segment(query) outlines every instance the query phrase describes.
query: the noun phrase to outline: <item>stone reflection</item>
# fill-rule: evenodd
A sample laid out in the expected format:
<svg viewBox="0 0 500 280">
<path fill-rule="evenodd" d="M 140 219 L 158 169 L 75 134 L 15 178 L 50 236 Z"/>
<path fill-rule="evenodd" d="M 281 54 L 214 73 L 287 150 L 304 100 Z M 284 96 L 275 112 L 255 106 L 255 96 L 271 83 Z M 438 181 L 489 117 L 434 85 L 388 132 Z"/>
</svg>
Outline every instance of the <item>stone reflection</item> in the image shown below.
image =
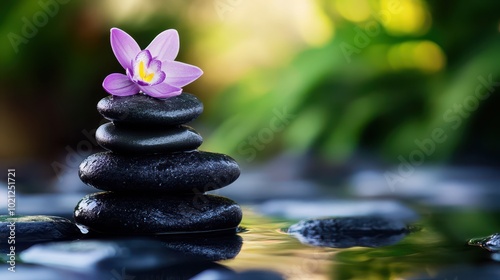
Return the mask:
<svg viewBox="0 0 500 280">
<path fill-rule="evenodd" d="M 227 234 L 225 235 L 205 235 L 163 236 L 157 237 L 165 247 L 179 252 L 187 256 L 198 257 L 206 260 L 215 261 L 231 259 L 235 258 L 239 254 L 244 240 L 239 235 L 231 234 Z"/>
<path fill-rule="evenodd" d="M 398 220 L 379 217 L 352 217 L 350 218 L 334 218 L 310 220 L 305 220 L 290 226 L 287 232 L 298 239 L 301 243 L 313 246 L 339 248 L 346 248 L 358 246 L 365 247 L 381 247 L 395 244 L 402 240 L 410 231 L 406 224 Z"/>
<path fill-rule="evenodd" d="M 21 253 L 22 262 L 36 266 L 44 266 L 48 269 L 62 269 L 87 276 L 93 279 L 189 279 L 206 270 L 232 271 L 224 266 L 213 261 L 233 258 L 239 253 L 242 243 L 242 238 L 233 233 L 232 235 L 206 236 L 176 237 L 172 236 L 153 238 L 132 238 L 108 239 L 104 238 L 73 241 L 54 242 L 35 245 Z"/>
</svg>

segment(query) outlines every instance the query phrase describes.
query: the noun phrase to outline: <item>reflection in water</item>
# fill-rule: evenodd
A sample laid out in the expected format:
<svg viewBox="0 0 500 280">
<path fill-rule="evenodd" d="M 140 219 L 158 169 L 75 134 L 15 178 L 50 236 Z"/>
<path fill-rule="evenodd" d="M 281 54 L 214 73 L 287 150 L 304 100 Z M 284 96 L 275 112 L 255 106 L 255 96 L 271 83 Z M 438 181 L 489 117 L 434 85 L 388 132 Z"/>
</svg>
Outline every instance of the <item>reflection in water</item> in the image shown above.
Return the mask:
<svg viewBox="0 0 500 280">
<path fill-rule="evenodd" d="M 350 217 L 304 220 L 291 226 L 287 231 L 291 235 L 298 239 L 301 243 L 314 246 L 338 248 L 348 248 L 357 246 L 366 247 L 381 247 L 395 244 L 405 237 L 408 232 L 407 226 L 399 220 L 373 216 L 375 217 Z"/>
<path fill-rule="evenodd" d="M 447 279 L 453 279 L 456 274 L 461 279 L 460 275 L 497 275 L 500 268 L 495 260 L 498 256 L 489 251 L 467 246 L 467 240 L 475 236 L 485 236 L 499 230 L 498 212 L 475 211 L 468 209 L 454 209 L 450 210 L 421 208 L 419 212 L 423 216 L 420 222 L 421 230 L 412 233 L 403 238 L 398 235 L 380 239 L 378 235 L 370 243 L 378 242 L 379 248 L 358 247 L 366 242 L 357 241 L 359 246 L 349 248 L 314 247 L 300 243 L 296 238 L 280 230 L 299 222 L 295 220 L 278 219 L 267 216 L 259 216 L 247 207 L 244 211 L 242 225 L 249 230 L 237 234 L 223 235 L 162 236 L 153 238 L 160 244 L 146 250 L 142 245 L 137 247 L 141 254 L 134 254 L 128 266 L 120 261 L 108 266 L 95 277 L 87 277 L 83 279 L 143 279 L 187 279 L 207 269 L 213 269 L 240 272 L 254 269 L 275 271 L 287 279 Z M 133 270 L 132 265 L 154 253 L 154 248 L 168 250 L 168 248 L 184 252 L 180 258 L 175 251 L 174 263 L 167 263 L 167 259 L 161 258 L 160 267 L 149 270 Z M 30 270 L 27 264 L 19 263 L 19 267 L 26 271 Z M 11 279 L 4 276 L 0 270 L 0 279 Z M 467 267 L 467 271 L 461 271 L 459 267 Z M 7 271 L 5 263 L 0 269 Z M 46 259 L 48 254 L 44 254 L 40 259 Z M 117 240 L 116 236 L 112 236 L 108 239 Z M 75 278 L 54 278 L 54 280 Z M 178 261 L 184 257 L 186 261 Z M 27 277 L 18 279 L 31 279 Z M 487 271 L 482 269 L 488 267 Z"/>
<path fill-rule="evenodd" d="M 243 240 L 240 236 L 234 234 L 218 235 L 197 235 L 175 236 L 165 236 L 157 237 L 165 247 L 181 252 L 186 255 L 190 256 L 199 257 L 206 260 L 215 261 L 231 259 L 235 258 L 241 250 Z"/>
<path fill-rule="evenodd" d="M 291 235 L 295 237 L 302 243 L 313 246 L 337 248 L 347 248 L 359 246 L 360 247 L 379 247 L 392 245 L 397 243 L 403 239 L 408 233 L 375 233 L 371 232 L 367 233 L 357 232 L 355 233 L 340 233 L 332 235 L 326 235 L 319 238 L 312 238 L 295 233 Z"/>
<path fill-rule="evenodd" d="M 375 238 L 381 247 L 371 248 L 361 247 L 341 248 L 313 247 L 301 243 L 296 239 L 280 230 L 289 227 L 298 221 L 279 219 L 257 215 L 246 207 L 242 223 L 249 231 L 240 234 L 243 239 L 243 245 L 239 254 L 235 259 L 221 261 L 220 263 L 237 271 L 252 269 L 266 269 L 278 272 L 289 279 L 419 279 L 438 274 L 442 271 L 453 271 L 456 264 L 460 265 L 467 264 L 475 265 L 481 262 L 492 262 L 488 252 L 486 257 L 482 252 L 466 245 L 466 241 L 472 233 L 491 232 L 500 226 L 497 212 L 477 212 L 458 209 L 451 211 L 440 211 L 433 209 L 432 215 L 424 215 L 416 231 L 412 231 L 406 237 L 397 235 L 379 239 Z M 472 221 L 476 222 L 476 227 L 469 226 Z"/>
</svg>

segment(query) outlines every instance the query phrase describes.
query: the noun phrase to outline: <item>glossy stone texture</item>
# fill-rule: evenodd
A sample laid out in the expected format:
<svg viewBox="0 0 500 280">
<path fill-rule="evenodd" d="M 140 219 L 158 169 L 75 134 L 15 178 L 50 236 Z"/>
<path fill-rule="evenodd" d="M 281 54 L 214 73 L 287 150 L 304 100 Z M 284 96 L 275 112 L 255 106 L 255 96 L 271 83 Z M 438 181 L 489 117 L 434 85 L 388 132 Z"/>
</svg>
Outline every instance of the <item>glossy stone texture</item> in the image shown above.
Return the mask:
<svg viewBox="0 0 500 280">
<path fill-rule="evenodd" d="M 107 123 L 100 126 L 97 130 L 95 136 L 98 144 L 104 148 L 116 153 L 127 154 L 144 154 L 169 153 L 179 151 L 187 151 L 196 149 L 202 144 L 203 140 L 201 136 L 193 129 L 187 126 L 183 126 L 167 127 L 161 130 L 143 129 L 134 129 L 117 127 L 111 123 Z"/>
<path fill-rule="evenodd" d="M 128 192 L 133 191 L 145 194 L 149 192 L 178 193 L 200 193 L 221 188 L 234 182 L 240 175 L 240 168 L 233 159 L 226 155 L 206 152 L 194 151 L 160 155 L 126 156 L 107 152 L 94 154 L 85 159 L 80 166 L 79 174 L 82 181 L 87 184 L 101 190 Z"/>
<path fill-rule="evenodd" d="M 232 200 L 222 197 L 211 195 L 191 195 L 177 196 L 161 195 L 154 193 L 149 195 L 102 192 L 85 196 L 78 204 L 75 209 L 75 222 L 85 227 L 91 232 L 115 234 L 146 235 L 203 232 L 230 230 L 235 230 L 242 218 L 241 208 Z"/>
<path fill-rule="evenodd" d="M 68 239 L 72 239 L 81 236 L 81 233 L 74 223 L 67 219 L 55 216 L 50 216 L 37 215 L 33 216 L 0 216 L 0 236 L 5 237 L 5 244 L 7 244 L 7 240 L 10 235 L 11 230 L 15 230 L 15 238 L 16 246 L 22 243 L 30 243 Z"/>
<path fill-rule="evenodd" d="M 300 241 L 305 244 L 324 247 L 345 248 L 357 246 L 370 247 L 380 247 L 395 244 L 405 237 L 409 232 L 407 225 L 399 220 L 379 217 L 348 217 L 344 218 L 333 218 L 309 220 L 305 220 L 290 226 L 287 232 L 295 237 Z"/>
<path fill-rule="evenodd" d="M 117 96 L 109 96 L 101 99 L 97 105 L 97 109 L 101 115 L 119 125 L 146 126 L 153 126 L 162 125 L 169 126 L 183 124 L 187 123 L 197 118 L 203 111 L 203 105 L 194 95 L 187 93 L 182 93 L 181 95 L 164 99 L 155 98 L 141 94 L 121 97 Z"/>
<path fill-rule="evenodd" d="M 469 240 L 467 244 L 474 246 L 478 246 L 490 251 L 495 252 L 500 252 L 500 233 L 495 233 L 495 234 L 485 237 L 474 238 Z"/>
</svg>

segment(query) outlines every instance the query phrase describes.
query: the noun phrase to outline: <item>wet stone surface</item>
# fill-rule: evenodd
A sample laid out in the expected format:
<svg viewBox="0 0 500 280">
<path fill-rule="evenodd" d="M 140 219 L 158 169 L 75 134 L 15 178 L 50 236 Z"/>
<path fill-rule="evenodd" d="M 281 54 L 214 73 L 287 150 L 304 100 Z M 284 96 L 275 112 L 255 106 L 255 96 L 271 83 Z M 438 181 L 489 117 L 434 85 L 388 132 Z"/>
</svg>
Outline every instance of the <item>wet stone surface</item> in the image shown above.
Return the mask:
<svg viewBox="0 0 500 280">
<path fill-rule="evenodd" d="M 14 230 L 15 240 L 19 248 L 20 243 L 24 243 L 31 244 L 29 243 L 71 239 L 80 237 L 81 233 L 73 222 L 65 218 L 54 216 L 49 216 L 38 215 L 34 216 L 0 216 L 0 236 L 7 238 L 10 234 Z"/>
<path fill-rule="evenodd" d="M 499 232 L 487 237 L 474 238 L 470 240 L 469 240 L 468 244 L 474 246 L 478 246 L 490 251 L 496 252 L 500 252 L 500 236 Z"/>
<path fill-rule="evenodd" d="M 344 218 L 336 218 L 309 220 L 302 221 L 289 227 L 287 232 L 303 243 L 314 246 L 340 248 L 347 248 L 356 246 L 369 247 L 378 247 L 390 245 L 397 243 L 407 235 L 409 231 L 405 223 L 398 220 L 376 217 L 348 217 Z"/>
<path fill-rule="evenodd" d="M 145 195 L 105 192 L 86 195 L 75 208 L 75 223 L 85 226 L 91 232 L 114 234 L 134 234 L 145 235 L 202 232 L 211 231 L 235 231 L 242 218 L 242 212 L 240 206 L 230 199 L 212 195 L 189 195 L 177 196 L 153 194 L 151 196 Z"/>
<path fill-rule="evenodd" d="M 203 140 L 201 136 L 193 129 L 187 126 L 181 126 L 169 127 L 158 130 L 130 129 L 117 127 L 111 123 L 107 123 L 100 126 L 96 132 L 96 140 L 99 145 L 106 149 L 116 153 L 127 154 L 144 154 L 169 153 L 179 151 L 187 151 L 196 149 L 202 144 Z"/>
<path fill-rule="evenodd" d="M 239 165 L 227 155 L 197 151 L 161 155 L 127 156 L 114 154 L 110 152 L 99 153 L 91 155 L 81 163 L 79 172 L 81 180 L 85 183 L 98 189 L 104 190 L 125 192 L 135 191 L 143 193 L 149 191 L 169 193 L 200 193 L 221 188 L 234 182 L 240 175 Z"/>
<path fill-rule="evenodd" d="M 139 94 L 125 97 L 109 96 L 100 100 L 97 106 L 99 113 L 116 124 L 123 126 L 135 126 L 140 125 L 141 127 L 148 126 L 169 126 L 183 124 L 187 123 L 197 118 L 203 111 L 203 105 L 194 95 L 187 93 L 182 93 L 181 95 L 170 98 L 164 99 L 153 98 L 145 95 Z"/>
</svg>

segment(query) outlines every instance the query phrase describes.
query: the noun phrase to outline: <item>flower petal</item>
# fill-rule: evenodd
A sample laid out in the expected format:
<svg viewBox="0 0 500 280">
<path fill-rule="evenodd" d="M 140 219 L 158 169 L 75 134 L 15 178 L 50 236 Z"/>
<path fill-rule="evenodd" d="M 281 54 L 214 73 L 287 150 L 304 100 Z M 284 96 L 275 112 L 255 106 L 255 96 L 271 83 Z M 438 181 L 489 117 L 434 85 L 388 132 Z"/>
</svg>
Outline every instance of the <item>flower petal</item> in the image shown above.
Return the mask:
<svg viewBox="0 0 500 280">
<path fill-rule="evenodd" d="M 113 95 L 120 96 L 127 96 L 137 94 L 139 91 L 139 87 L 129 79 L 125 74 L 114 73 L 107 76 L 104 80 L 102 85 L 105 90 L 109 93 Z"/>
<path fill-rule="evenodd" d="M 162 62 L 167 60 L 172 61 L 176 58 L 179 51 L 180 44 L 179 41 L 179 36 L 178 32 L 174 29 L 170 29 L 164 31 L 155 37 L 151 43 L 145 48 L 150 51 L 154 59 L 160 60 Z"/>
<path fill-rule="evenodd" d="M 152 60 L 149 65 L 147 70 L 154 74 L 153 78 L 149 81 L 149 85 L 153 86 L 154 85 L 164 82 L 166 75 L 162 70 L 161 72 L 161 62 L 157 60 Z"/>
<path fill-rule="evenodd" d="M 166 77 L 165 82 L 171 85 L 178 87 L 182 87 L 192 82 L 198 78 L 203 74 L 203 71 L 199 68 L 195 66 L 188 64 L 180 62 L 174 61 L 164 61 L 162 64 L 162 71 L 166 73 Z"/>
<path fill-rule="evenodd" d="M 151 53 L 147 50 L 143 50 L 138 53 L 133 62 L 133 75 L 134 73 L 133 80 L 136 81 L 141 81 L 141 74 L 145 74 L 141 72 L 141 64 L 142 62 L 143 71 L 146 71 L 145 67 L 149 65 L 152 60 Z"/>
<path fill-rule="evenodd" d="M 141 50 L 139 46 L 135 40 L 131 36 L 125 32 L 117 28 L 112 28 L 110 32 L 111 32 L 110 38 L 111 44 L 112 49 L 115 56 L 123 68 L 126 69 L 130 67 L 131 62 Z"/>
<path fill-rule="evenodd" d="M 182 93 L 182 89 L 178 87 L 173 86 L 166 83 L 161 83 L 156 85 L 150 86 L 139 86 L 142 91 L 146 94 L 152 97 L 159 98 L 167 98 L 171 97 L 176 96 Z"/>
</svg>

